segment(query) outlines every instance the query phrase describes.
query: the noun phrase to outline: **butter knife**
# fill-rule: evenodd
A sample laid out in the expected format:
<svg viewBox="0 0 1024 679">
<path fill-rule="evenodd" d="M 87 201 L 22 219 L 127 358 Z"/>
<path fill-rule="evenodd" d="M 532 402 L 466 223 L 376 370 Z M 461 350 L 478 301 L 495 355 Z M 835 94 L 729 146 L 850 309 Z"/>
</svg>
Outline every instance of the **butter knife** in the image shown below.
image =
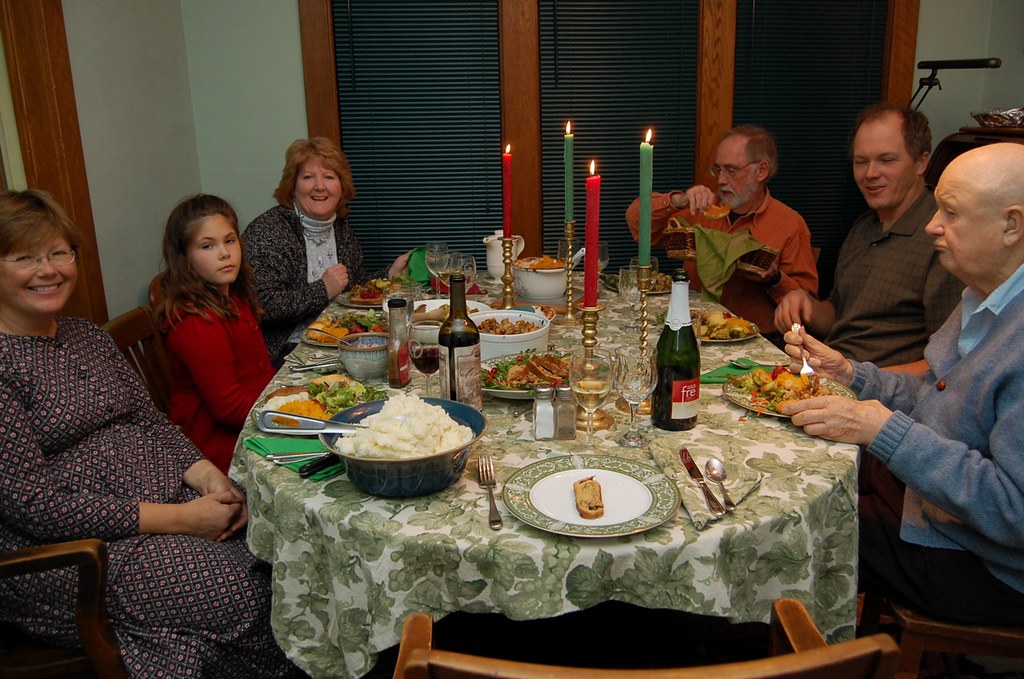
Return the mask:
<svg viewBox="0 0 1024 679">
<path fill-rule="evenodd" d="M 684 466 L 689 474 L 697 483 L 703 492 L 709 511 L 716 517 L 722 518 L 726 513 L 724 508 L 720 502 L 714 495 L 706 483 L 701 472 L 690 456 L 688 449 L 684 447 L 680 449 L 679 455 Z"/>
</svg>

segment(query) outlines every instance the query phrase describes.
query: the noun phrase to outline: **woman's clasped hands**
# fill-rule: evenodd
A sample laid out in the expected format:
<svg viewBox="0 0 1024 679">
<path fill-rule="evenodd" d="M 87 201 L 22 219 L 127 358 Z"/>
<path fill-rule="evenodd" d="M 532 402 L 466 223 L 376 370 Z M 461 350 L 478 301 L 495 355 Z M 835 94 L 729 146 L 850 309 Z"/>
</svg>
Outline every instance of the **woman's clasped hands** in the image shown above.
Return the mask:
<svg viewBox="0 0 1024 679">
<path fill-rule="evenodd" d="M 791 417 L 791 421 L 809 434 L 831 440 L 862 445 L 869 444 L 892 414 L 891 410 L 876 400 L 858 401 L 834 395 L 814 397 L 789 403 L 781 411 Z M 819 376 L 847 386 L 852 382 L 854 375 L 853 364 L 838 352 L 812 337 L 801 327 L 798 331 L 788 330 L 784 336 L 786 352 L 791 359 L 790 371 L 799 373 L 803 357 Z"/>
</svg>

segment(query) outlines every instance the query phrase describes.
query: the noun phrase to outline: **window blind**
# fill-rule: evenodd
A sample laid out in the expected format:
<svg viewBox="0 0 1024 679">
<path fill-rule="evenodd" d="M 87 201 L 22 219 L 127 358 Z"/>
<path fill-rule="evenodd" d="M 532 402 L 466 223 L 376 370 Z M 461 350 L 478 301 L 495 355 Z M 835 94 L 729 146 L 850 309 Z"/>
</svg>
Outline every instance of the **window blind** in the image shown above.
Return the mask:
<svg viewBox="0 0 1024 679">
<path fill-rule="evenodd" d="M 485 266 L 483 236 L 501 227 L 501 150 L 498 73 L 497 2 L 479 2 L 400 0 L 352 0 L 332 4 L 342 143 L 351 164 L 357 195 L 350 205 L 350 220 L 363 248 L 368 271 L 389 264 L 399 254 L 433 239 L 446 240 L 450 247 L 476 255 L 481 271 Z"/>
<path fill-rule="evenodd" d="M 740 0 L 738 4 L 734 122 L 759 124 L 770 130 L 776 138 L 780 159 L 778 174 L 769 185 L 773 195 L 799 212 L 811 228 L 812 244 L 823 249 L 818 264 L 821 296 L 830 294 L 838 251 L 854 219 L 867 208 L 853 180 L 849 152 L 850 132 L 860 110 L 879 100 L 886 30 L 887 0 L 823 0 L 795 3 L 778 0 Z"/>
<path fill-rule="evenodd" d="M 597 172 L 602 176 L 600 239 L 609 242 L 611 273 L 637 254 L 637 246 L 626 225 L 624 213 L 639 192 L 639 146 L 648 127 L 653 129 L 654 159 L 653 184 L 656 191 L 690 187 L 695 121 L 697 28 L 697 1 L 649 0 L 639 3 L 616 0 L 540 0 L 540 33 L 543 213 L 544 251 L 554 255 L 558 238 L 564 236 L 564 186 L 562 141 L 566 120 L 572 120 L 575 150 L 574 214 L 578 238 L 583 236 L 585 217 L 585 182 L 591 158 L 596 160 Z M 665 263 L 664 252 L 655 247 L 652 253 Z"/>
</svg>

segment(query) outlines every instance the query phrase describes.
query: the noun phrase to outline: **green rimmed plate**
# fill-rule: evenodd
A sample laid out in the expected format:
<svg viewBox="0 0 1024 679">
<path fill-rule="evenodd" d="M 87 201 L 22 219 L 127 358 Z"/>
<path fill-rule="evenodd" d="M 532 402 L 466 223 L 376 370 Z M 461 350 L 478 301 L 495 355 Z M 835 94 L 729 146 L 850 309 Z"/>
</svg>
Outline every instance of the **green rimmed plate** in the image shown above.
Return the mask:
<svg viewBox="0 0 1024 679">
<path fill-rule="evenodd" d="M 528 525 L 553 533 L 575 537 L 617 537 L 642 532 L 660 525 L 676 514 L 681 502 L 676 485 L 661 472 L 653 467 L 613 456 L 579 454 L 560 456 L 535 462 L 514 472 L 504 483 L 502 489 L 503 502 L 511 513 Z M 582 519 L 576 509 L 572 483 L 592 475 L 601 485 L 606 514 L 598 519 Z"/>
</svg>

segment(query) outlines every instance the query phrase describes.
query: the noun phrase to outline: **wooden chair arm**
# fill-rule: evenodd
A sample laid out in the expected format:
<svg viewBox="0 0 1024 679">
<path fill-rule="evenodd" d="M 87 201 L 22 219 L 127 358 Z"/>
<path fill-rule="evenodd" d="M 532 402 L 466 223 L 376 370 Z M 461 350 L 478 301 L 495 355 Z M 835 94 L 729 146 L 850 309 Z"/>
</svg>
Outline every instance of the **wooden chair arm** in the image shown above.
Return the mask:
<svg viewBox="0 0 1024 679">
<path fill-rule="evenodd" d="M 813 620 L 801 601 L 789 597 L 773 602 L 770 623 L 770 632 L 771 652 L 773 656 L 796 652 L 801 652 L 827 646 L 827 642 L 817 628 Z"/>
</svg>

